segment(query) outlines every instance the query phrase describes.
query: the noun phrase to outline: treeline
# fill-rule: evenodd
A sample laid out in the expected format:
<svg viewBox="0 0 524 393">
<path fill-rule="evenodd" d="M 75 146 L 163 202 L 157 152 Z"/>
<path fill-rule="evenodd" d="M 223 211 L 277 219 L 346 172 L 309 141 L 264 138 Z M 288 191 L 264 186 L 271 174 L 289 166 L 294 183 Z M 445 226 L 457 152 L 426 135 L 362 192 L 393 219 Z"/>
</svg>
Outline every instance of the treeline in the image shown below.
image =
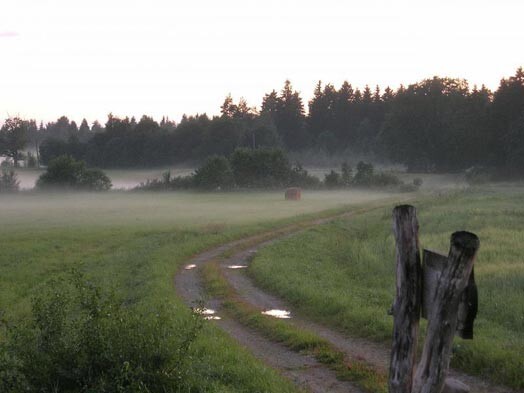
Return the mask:
<svg viewBox="0 0 524 393">
<path fill-rule="evenodd" d="M 282 148 L 288 151 L 321 150 L 330 154 L 343 153 L 364 153 L 405 165 L 412 171 L 457 171 L 476 166 L 494 167 L 513 175 L 522 175 L 524 168 L 524 71 L 520 67 L 513 76 L 501 80 L 498 90 L 492 92 L 483 86 L 470 88 L 466 80 L 435 77 L 396 90 L 365 87 L 362 91 L 345 81 L 337 90 L 333 85 L 318 83 L 315 88 L 313 98 L 309 101 L 307 114 L 300 95 L 287 80 L 281 91 L 273 91 L 265 95 L 259 109 L 250 106 L 243 98 L 236 102 L 228 95 L 221 107 L 221 115 L 211 118 L 206 115 L 186 116 L 177 124 L 165 118 L 159 123 L 146 115 L 140 119 L 116 117 L 110 114 L 104 126 L 96 122 L 91 128 L 84 119 L 79 127 L 64 117 L 53 123 L 37 127 L 35 122 L 27 122 L 31 129 L 29 142 L 39 146 L 40 160 L 45 165 L 53 158 L 65 154 L 84 160 L 91 166 L 106 167 L 145 167 L 169 165 L 185 162 L 202 162 L 211 155 L 230 155 L 237 147 Z"/>
</svg>

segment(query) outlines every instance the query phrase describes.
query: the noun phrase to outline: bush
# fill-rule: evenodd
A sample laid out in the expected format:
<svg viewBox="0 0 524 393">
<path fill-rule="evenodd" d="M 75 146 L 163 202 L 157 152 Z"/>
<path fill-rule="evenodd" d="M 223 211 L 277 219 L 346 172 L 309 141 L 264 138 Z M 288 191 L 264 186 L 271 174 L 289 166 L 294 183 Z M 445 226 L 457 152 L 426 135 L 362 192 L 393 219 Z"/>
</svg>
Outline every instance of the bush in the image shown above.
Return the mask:
<svg viewBox="0 0 524 393">
<path fill-rule="evenodd" d="M 1 170 L 0 181 L 0 193 L 5 192 L 3 193 L 15 192 L 19 191 L 19 186 L 20 182 L 14 170 L 6 166 L 2 166 Z"/>
<path fill-rule="evenodd" d="M 99 191 L 109 190 L 112 185 L 110 179 L 106 176 L 104 172 L 98 169 L 86 169 L 84 161 L 78 161 L 69 156 L 60 156 L 50 161 L 47 171 L 38 178 L 37 185 L 38 188 L 66 188 Z"/>
<path fill-rule="evenodd" d="M 166 307 L 142 313 L 135 309 L 128 309 L 110 293 L 105 292 L 79 274 L 75 272 L 69 280 L 55 280 L 47 284 L 42 292 L 32 301 L 32 316 L 29 321 L 17 326 L 6 326 L 6 338 L 0 341 L 0 391 L 7 392 L 166 392 L 189 391 L 190 348 L 202 326 L 202 318 L 195 314 L 182 320 L 174 319 L 175 311 Z"/>
<path fill-rule="evenodd" d="M 229 162 L 224 156 L 212 156 L 206 160 L 205 164 L 196 170 L 193 176 L 193 181 L 196 188 L 207 190 L 228 189 L 232 188 L 235 183 L 233 173 Z"/>
</svg>

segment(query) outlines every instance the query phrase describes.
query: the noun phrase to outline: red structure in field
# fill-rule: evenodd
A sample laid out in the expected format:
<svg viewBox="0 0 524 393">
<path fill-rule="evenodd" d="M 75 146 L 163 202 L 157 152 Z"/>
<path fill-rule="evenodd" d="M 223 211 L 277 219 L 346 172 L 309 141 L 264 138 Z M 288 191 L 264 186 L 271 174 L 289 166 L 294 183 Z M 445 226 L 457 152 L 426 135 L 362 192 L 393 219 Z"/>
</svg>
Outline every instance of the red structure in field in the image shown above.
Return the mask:
<svg viewBox="0 0 524 393">
<path fill-rule="evenodd" d="M 286 189 L 285 194 L 285 199 L 288 200 L 292 200 L 297 201 L 301 199 L 301 189 L 296 187 L 294 187 Z"/>
</svg>

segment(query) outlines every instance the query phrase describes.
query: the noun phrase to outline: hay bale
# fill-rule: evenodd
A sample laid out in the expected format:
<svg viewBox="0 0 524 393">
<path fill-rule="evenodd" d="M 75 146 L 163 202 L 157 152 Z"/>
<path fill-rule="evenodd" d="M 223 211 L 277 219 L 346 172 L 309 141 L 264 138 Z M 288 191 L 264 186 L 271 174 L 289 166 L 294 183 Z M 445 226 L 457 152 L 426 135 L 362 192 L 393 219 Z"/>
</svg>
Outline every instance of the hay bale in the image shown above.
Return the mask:
<svg viewBox="0 0 524 393">
<path fill-rule="evenodd" d="M 297 187 L 292 187 L 285 190 L 285 199 L 288 200 L 292 200 L 297 201 L 301 199 L 301 189 Z"/>
</svg>

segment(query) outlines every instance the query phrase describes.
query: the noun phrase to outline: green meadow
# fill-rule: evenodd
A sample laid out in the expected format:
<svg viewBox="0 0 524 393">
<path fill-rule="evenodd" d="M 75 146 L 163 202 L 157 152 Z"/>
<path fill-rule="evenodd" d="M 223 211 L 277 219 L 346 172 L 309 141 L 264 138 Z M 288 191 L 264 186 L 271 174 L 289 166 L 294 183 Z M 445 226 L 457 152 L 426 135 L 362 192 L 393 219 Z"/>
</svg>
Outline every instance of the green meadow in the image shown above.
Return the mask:
<svg viewBox="0 0 524 393">
<path fill-rule="evenodd" d="M 391 339 L 392 318 L 386 314 L 392 303 L 395 290 L 394 244 L 391 221 L 392 206 L 313 228 L 260 250 L 249 269 L 250 273 L 260 285 L 286 299 L 301 313 L 351 333 L 386 343 Z M 481 247 L 475 265 L 475 275 L 479 291 L 479 311 L 476 322 L 474 341 L 455 339 L 452 366 L 465 370 L 520 389 L 524 388 L 524 256 L 524 187 L 507 185 L 467 191 L 421 199 L 413 203 L 418 209 L 421 247 L 448 253 L 450 234 L 458 230 L 474 231 L 480 237 Z"/>
<path fill-rule="evenodd" d="M 176 299 L 173 284 L 174 274 L 183 262 L 193 255 L 214 245 L 290 222 L 325 211 L 391 197 L 391 194 L 354 191 L 326 192 L 304 192 L 301 203 L 285 201 L 281 192 L 203 193 L 154 193 L 130 192 L 45 194 L 25 193 L 0 197 L 0 317 L 14 324 L 27 318 L 31 312 L 31 300 L 45 289 L 49 280 L 66 274 L 75 268 L 102 288 L 111 288 L 128 305 L 141 310 L 149 310 L 168 303 L 174 307 L 182 322 L 191 316 L 189 310 Z M 209 322 L 205 326 L 192 349 L 192 371 L 201 389 L 206 391 L 257 392 L 272 391 L 291 392 L 297 389 L 256 360 Z"/>
</svg>

